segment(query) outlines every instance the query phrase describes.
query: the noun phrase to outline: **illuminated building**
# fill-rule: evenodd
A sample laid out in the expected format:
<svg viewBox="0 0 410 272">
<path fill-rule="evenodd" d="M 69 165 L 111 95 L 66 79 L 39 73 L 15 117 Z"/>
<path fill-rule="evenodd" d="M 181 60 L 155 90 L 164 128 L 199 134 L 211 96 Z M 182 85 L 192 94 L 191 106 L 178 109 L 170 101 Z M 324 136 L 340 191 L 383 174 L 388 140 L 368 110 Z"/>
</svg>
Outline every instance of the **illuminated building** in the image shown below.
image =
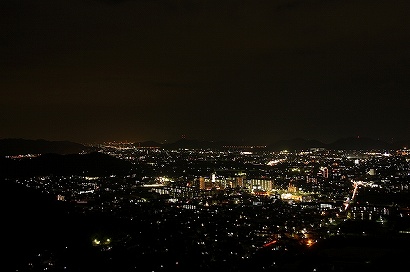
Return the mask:
<svg viewBox="0 0 410 272">
<path fill-rule="evenodd" d="M 199 187 L 201 190 L 205 190 L 206 188 L 205 179 L 204 177 L 200 177 L 199 180 Z"/>
<path fill-rule="evenodd" d="M 322 175 L 324 178 L 328 178 L 329 176 L 329 172 L 327 167 L 322 167 L 321 170 L 322 171 Z"/>
<path fill-rule="evenodd" d="M 250 187 L 252 192 L 255 191 L 263 191 L 270 192 L 273 188 L 273 184 L 272 180 L 260 179 L 251 179 L 250 181 L 251 185 Z"/>
</svg>

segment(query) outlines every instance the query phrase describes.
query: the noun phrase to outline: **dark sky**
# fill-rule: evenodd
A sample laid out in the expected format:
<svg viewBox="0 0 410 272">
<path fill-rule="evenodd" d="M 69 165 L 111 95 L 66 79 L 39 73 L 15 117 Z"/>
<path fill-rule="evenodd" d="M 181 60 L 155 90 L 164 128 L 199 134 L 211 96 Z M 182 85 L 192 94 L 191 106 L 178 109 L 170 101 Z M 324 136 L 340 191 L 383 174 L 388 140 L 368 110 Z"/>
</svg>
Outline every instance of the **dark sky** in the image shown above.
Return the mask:
<svg viewBox="0 0 410 272">
<path fill-rule="evenodd" d="M 380 0 L 137 0 L 133 1 L 61 0 L 1 0 L 0 7 L 0 138 L 15 138 L 62 140 L 85 142 L 114 140 L 119 141 L 176 141 L 183 135 L 191 139 L 247 141 L 264 144 L 282 139 L 301 138 L 321 140 L 328 143 L 342 137 L 359 136 L 388 140 L 410 139 L 410 1 Z"/>
</svg>

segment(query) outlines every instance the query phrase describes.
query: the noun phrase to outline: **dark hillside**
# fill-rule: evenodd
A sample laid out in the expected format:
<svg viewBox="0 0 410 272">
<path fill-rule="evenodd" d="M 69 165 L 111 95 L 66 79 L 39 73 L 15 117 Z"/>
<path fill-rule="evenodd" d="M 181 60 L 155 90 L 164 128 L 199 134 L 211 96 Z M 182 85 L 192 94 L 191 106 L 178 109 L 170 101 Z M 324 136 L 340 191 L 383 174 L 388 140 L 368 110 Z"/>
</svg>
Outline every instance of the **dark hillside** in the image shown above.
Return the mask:
<svg viewBox="0 0 410 272">
<path fill-rule="evenodd" d="M 131 169 L 132 165 L 130 162 L 102 153 L 95 152 L 87 154 L 70 154 L 66 155 L 52 154 L 44 154 L 40 156 L 32 158 L 14 159 L 0 158 L 0 177 L 26 177 L 44 175 L 83 175 L 102 176 L 114 174 L 127 174 Z"/>
<path fill-rule="evenodd" d="M 16 155 L 37 154 L 51 153 L 62 154 L 73 154 L 88 150 L 90 148 L 81 144 L 68 141 L 49 141 L 40 139 L 38 140 L 16 139 L 0 139 L 0 156 L 12 156 Z"/>
</svg>

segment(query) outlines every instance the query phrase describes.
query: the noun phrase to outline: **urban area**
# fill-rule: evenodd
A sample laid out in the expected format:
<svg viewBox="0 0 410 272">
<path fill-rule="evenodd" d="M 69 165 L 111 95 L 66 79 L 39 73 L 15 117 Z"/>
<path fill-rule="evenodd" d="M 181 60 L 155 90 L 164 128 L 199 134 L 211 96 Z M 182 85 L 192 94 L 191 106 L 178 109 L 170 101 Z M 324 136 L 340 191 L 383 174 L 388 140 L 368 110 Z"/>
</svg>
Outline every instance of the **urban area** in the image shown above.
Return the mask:
<svg viewBox="0 0 410 272">
<path fill-rule="evenodd" d="M 132 143 L 110 142 L 93 146 L 96 152 L 109 155 L 132 165 L 128 172 L 106 175 L 93 175 L 85 172 L 81 175 L 53 175 L 13 178 L 13 182 L 40 192 L 65 206 L 73 222 L 67 222 L 73 232 L 61 233 L 61 239 L 53 238 L 52 242 L 34 246 L 32 251 L 15 265 L 12 271 L 377 271 L 386 271 L 405 263 L 410 232 L 410 153 L 407 149 L 362 151 L 358 150 L 329 150 L 322 148 L 311 148 L 307 150 L 272 152 L 258 146 L 228 146 L 222 150 L 181 148 L 169 149 L 153 146 L 140 147 Z"/>
</svg>

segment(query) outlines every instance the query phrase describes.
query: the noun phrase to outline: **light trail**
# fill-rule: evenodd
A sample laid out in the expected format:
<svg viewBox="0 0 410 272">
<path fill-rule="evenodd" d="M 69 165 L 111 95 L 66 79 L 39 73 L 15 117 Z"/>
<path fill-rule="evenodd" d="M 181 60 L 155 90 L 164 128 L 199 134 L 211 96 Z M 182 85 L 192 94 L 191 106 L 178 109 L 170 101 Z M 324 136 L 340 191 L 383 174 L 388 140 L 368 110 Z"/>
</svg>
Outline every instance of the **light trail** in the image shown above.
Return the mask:
<svg viewBox="0 0 410 272">
<path fill-rule="evenodd" d="M 353 181 L 354 187 L 354 188 L 351 199 L 346 201 L 345 206 L 345 211 L 347 210 L 351 202 L 352 204 L 357 194 L 358 188 L 358 186 L 362 183 L 359 181 L 357 182 Z"/>
</svg>

